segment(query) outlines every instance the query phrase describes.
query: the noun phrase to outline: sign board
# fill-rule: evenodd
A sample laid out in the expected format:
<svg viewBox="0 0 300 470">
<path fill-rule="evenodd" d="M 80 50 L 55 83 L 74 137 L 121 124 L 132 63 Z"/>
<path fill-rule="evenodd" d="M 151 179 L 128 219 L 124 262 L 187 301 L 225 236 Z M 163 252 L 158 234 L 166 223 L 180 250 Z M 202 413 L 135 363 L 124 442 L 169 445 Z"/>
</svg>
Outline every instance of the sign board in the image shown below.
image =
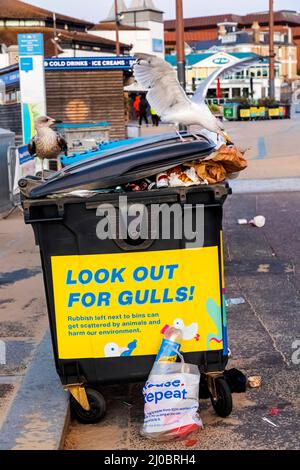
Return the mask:
<svg viewBox="0 0 300 470">
<path fill-rule="evenodd" d="M 165 327 L 173 325 L 183 331 L 182 352 L 192 352 L 223 349 L 223 343 L 219 252 L 217 246 L 199 248 L 142 252 L 142 258 L 139 252 L 112 254 L 51 256 L 56 331 L 58 344 L 58 354 L 60 359 L 95 358 L 126 356 L 154 355 L 158 352 Z"/>
<path fill-rule="evenodd" d="M 39 33 L 34 33 L 30 34 L 18 34 L 19 68 L 21 99 L 22 114 L 23 136 L 23 142 L 27 144 L 34 134 L 34 122 L 38 116 L 46 115 L 46 103 L 45 86 L 43 40 L 43 34 Z"/>
<path fill-rule="evenodd" d="M 212 62 L 217 65 L 224 65 L 229 63 L 230 62 L 229 58 L 225 57 L 218 57 L 214 59 L 213 58 Z"/>
<path fill-rule="evenodd" d="M 163 45 L 164 47 L 163 40 L 161 39 L 154 39 L 156 38 L 152 39 L 152 48 L 153 52 L 163 52 Z"/>
<path fill-rule="evenodd" d="M 16 155 L 15 170 L 14 177 L 13 194 L 15 195 L 19 193 L 19 189 L 18 182 L 20 179 L 29 175 L 35 175 L 36 171 L 36 159 L 29 153 L 27 143 L 16 148 Z"/>
<path fill-rule="evenodd" d="M 130 70 L 136 58 L 129 56 L 115 57 L 101 57 L 79 58 L 69 58 L 65 57 L 61 58 L 46 58 L 44 61 L 44 65 L 46 72 L 49 70 L 88 70 L 115 69 Z"/>
</svg>

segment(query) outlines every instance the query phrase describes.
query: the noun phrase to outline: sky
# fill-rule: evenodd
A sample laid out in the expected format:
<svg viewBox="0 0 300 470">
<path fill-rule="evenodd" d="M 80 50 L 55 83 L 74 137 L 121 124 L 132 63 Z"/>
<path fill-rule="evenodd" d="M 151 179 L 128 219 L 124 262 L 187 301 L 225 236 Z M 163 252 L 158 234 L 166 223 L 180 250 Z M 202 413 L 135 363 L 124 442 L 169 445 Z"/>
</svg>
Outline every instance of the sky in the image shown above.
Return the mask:
<svg viewBox="0 0 300 470">
<path fill-rule="evenodd" d="M 264 11 L 268 9 L 268 0 L 183 0 L 184 8 L 184 16 L 189 17 L 213 15 L 228 13 L 242 14 L 259 11 Z M 46 9 L 51 10 L 71 16 L 88 20 L 95 23 L 105 18 L 112 4 L 113 0 L 22 0 Z M 171 19 L 175 17 L 175 0 L 154 0 L 155 5 L 165 12 L 165 19 Z M 297 10 L 300 12 L 300 0 L 274 0 L 274 10 L 278 10 L 282 9 L 289 10 Z M 132 0 L 124 0 L 128 7 Z"/>
</svg>

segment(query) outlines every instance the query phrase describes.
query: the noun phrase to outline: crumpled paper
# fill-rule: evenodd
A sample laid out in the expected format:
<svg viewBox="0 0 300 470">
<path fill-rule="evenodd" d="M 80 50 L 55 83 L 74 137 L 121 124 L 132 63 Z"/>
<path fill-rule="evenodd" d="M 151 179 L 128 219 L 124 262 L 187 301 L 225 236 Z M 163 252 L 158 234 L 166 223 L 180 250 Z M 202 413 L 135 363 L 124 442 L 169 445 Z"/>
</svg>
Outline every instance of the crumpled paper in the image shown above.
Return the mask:
<svg viewBox="0 0 300 470">
<path fill-rule="evenodd" d="M 207 180 L 209 184 L 221 182 L 231 175 L 241 171 L 247 167 L 247 162 L 242 151 L 235 146 L 229 146 L 224 144 L 214 153 L 205 159 L 199 162 L 194 161 L 186 165 L 195 168 L 197 175 L 203 181 Z"/>
</svg>

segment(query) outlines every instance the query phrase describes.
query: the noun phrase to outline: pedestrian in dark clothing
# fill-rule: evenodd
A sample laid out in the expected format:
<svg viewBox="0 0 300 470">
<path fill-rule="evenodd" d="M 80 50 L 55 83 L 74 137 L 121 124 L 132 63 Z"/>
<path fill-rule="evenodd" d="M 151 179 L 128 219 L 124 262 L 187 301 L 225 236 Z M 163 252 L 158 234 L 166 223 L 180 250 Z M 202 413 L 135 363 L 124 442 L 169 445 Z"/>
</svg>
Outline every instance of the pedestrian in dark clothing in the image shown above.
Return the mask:
<svg viewBox="0 0 300 470">
<path fill-rule="evenodd" d="M 159 126 L 159 119 L 160 119 L 155 110 L 151 107 L 150 110 L 152 121 L 153 128 L 155 126 Z"/>
<path fill-rule="evenodd" d="M 147 113 L 148 115 L 149 106 L 148 102 L 145 97 L 142 97 L 140 101 L 139 109 L 140 109 L 139 123 L 140 127 L 142 124 L 143 118 L 145 122 L 148 127 L 148 120 Z"/>
</svg>

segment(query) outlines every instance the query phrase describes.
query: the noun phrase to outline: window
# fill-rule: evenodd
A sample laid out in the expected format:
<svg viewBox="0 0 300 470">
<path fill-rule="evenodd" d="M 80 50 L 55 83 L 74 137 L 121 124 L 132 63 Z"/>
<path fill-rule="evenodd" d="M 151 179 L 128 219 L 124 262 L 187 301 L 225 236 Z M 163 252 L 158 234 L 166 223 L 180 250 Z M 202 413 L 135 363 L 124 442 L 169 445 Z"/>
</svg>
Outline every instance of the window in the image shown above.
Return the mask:
<svg viewBox="0 0 300 470">
<path fill-rule="evenodd" d="M 242 95 L 244 98 L 248 98 L 249 96 L 249 89 L 247 88 L 243 88 L 242 91 Z"/>
<path fill-rule="evenodd" d="M 240 97 L 241 95 L 241 89 L 239 88 L 232 88 L 232 96 L 233 98 Z"/>
<path fill-rule="evenodd" d="M 262 73 L 260 69 L 258 69 L 257 72 L 257 77 L 261 77 Z"/>
</svg>

